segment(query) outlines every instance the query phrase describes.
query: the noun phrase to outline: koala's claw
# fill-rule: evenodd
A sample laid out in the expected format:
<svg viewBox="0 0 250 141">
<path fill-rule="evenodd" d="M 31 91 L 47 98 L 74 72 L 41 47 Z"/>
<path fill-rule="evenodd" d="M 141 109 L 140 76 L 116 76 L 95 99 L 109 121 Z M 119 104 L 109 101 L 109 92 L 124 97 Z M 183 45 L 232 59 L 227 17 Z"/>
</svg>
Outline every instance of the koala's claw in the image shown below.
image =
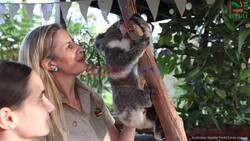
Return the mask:
<svg viewBox="0 0 250 141">
<path fill-rule="evenodd" d="M 142 37 L 142 41 L 146 44 L 144 45 L 148 46 L 150 42 L 150 38 L 149 37 L 145 37 L 143 39 Z"/>
<path fill-rule="evenodd" d="M 165 137 L 163 129 L 161 126 L 159 119 L 158 118 L 155 122 L 155 126 L 153 127 L 154 137 L 157 141 L 161 141 L 165 140 Z"/>
<path fill-rule="evenodd" d="M 153 88 L 147 85 L 144 85 L 144 91 L 145 91 L 150 94 L 155 94 L 157 91 Z"/>
<path fill-rule="evenodd" d="M 134 14 L 134 16 L 133 14 L 129 20 L 137 22 L 139 20 L 143 20 L 141 16 L 138 14 Z"/>
<path fill-rule="evenodd" d="M 140 15 L 136 14 L 132 16 L 129 20 L 140 26 L 143 30 L 144 32 L 149 31 L 150 31 L 150 28 L 148 24 Z"/>
<path fill-rule="evenodd" d="M 150 43 L 150 38 L 148 37 L 142 36 L 142 38 L 141 36 L 139 40 L 134 40 L 134 42 L 133 42 L 135 46 L 140 46 L 144 48 L 148 47 L 148 46 Z"/>
</svg>

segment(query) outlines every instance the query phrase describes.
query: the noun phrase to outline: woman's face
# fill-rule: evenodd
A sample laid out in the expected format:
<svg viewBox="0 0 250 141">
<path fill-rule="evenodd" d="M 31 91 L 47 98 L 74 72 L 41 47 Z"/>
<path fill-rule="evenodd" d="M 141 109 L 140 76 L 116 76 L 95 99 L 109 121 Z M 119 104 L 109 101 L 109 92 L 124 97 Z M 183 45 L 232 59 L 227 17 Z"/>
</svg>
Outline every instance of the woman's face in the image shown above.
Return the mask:
<svg viewBox="0 0 250 141">
<path fill-rule="evenodd" d="M 54 51 L 54 55 L 55 57 L 53 61 L 59 69 L 59 72 L 63 73 L 67 75 L 74 75 L 74 76 L 79 74 L 85 70 L 85 64 L 83 56 L 83 49 L 73 41 L 72 37 L 63 29 L 59 29 L 55 34 L 53 38 L 53 44 L 55 48 Z"/>
<path fill-rule="evenodd" d="M 22 105 L 18 109 L 14 111 L 16 115 L 17 119 L 16 126 L 15 130 L 18 136 L 22 138 L 31 138 L 43 136 L 47 135 L 49 132 L 49 124 L 48 126 L 49 115 L 54 109 L 54 107 L 50 101 L 45 97 L 44 92 L 44 86 L 39 76 L 34 72 L 32 72 L 28 81 L 27 90 L 28 97 L 23 101 Z"/>
</svg>

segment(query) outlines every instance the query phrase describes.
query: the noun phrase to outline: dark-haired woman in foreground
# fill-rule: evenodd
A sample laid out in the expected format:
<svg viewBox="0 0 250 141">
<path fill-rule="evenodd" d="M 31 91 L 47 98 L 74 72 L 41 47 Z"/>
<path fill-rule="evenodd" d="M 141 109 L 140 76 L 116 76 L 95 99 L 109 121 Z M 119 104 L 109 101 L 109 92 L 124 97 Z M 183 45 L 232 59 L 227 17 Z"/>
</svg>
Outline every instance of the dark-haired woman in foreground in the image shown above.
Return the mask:
<svg viewBox="0 0 250 141">
<path fill-rule="evenodd" d="M 30 141 L 34 138 L 47 135 L 49 132 L 48 120 L 49 118 L 49 113 L 53 111 L 54 107 L 48 99 L 44 96 L 44 86 L 39 76 L 33 71 L 28 66 L 13 62 L 0 60 L 0 141 Z"/>
</svg>

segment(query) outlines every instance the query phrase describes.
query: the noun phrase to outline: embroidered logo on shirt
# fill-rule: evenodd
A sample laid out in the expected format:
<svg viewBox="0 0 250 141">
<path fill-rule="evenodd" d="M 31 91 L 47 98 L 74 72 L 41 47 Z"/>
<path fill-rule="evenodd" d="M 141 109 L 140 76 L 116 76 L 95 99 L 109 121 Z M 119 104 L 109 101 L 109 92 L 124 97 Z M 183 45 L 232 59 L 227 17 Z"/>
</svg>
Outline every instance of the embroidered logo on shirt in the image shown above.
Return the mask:
<svg viewBox="0 0 250 141">
<path fill-rule="evenodd" d="M 103 115 L 104 114 L 102 110 L 101 109 L 97 107 L 96 109 L 95 107 L 95 113 L 96 117 L 99 117 Z"/>
</svg>

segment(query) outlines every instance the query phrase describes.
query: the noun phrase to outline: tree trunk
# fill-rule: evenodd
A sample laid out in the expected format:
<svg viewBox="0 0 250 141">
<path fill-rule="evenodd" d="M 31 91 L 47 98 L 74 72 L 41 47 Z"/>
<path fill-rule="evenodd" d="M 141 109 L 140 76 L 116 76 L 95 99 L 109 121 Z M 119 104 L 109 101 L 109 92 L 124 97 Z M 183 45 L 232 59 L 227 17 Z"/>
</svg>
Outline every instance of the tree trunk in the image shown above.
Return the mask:
<svg viewBox="0 0 250 141">
<path fill-rule="evenodd" d="M 183 121 L 182 120 L 178 115 L 173 104 L 171 97 L 168 96 L 164 83 L 160 76 L 159 71 L 155 62 L 154 56 L 150 48 L 147 48 L 147 49 L 143 56 L 139 61 L 139 65 L 140 71 L 143 67 L 145 69 L 143 73 L 148 85 L 155 91 L 151 94 L 151 98 L 156 111 L 159 118 L 167 141 L 187 141 L 187 139 L 183 125 Z M 125 24 L 131 33 L 129 35 L 133 37 L 140 36 L 140 34 L 139 30 L 134 28 L 128 21 L 128 20 L 132 15 L 136 13 L 136 8 L 134 5 L 133 0 L 118 0 L 118 1 Z"/>
</svg>

